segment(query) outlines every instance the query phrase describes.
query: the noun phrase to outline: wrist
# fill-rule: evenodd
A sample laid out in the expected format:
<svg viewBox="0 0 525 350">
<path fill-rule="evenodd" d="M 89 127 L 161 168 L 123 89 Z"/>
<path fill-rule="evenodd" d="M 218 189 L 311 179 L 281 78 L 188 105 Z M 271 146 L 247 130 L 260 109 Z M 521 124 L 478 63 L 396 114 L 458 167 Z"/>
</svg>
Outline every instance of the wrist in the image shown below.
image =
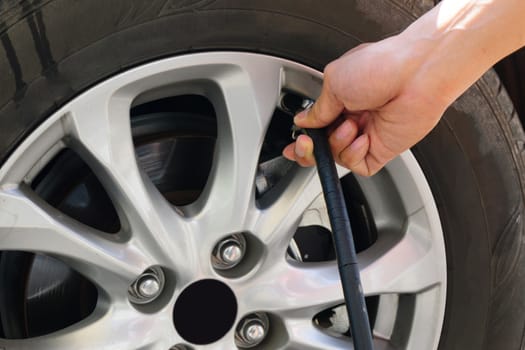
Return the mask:
<svg viewBox="0 0 525 350">
<path fill-rule="evenodd" d="M 412 66 L 411 84 L 407 84 L 417 90 L 428 93 L 440 100 L 440 104 L 449 105 L 470 86 L 487 70 L 500 59 L 525 44 L 525 28 L 522 24 L 521 15 L 525 10 L 525 0 L 484 1 L 464 0 L 445 0 L 398 35 L 401 47 L 405 47 L 405 61 Z"/>
</svg>

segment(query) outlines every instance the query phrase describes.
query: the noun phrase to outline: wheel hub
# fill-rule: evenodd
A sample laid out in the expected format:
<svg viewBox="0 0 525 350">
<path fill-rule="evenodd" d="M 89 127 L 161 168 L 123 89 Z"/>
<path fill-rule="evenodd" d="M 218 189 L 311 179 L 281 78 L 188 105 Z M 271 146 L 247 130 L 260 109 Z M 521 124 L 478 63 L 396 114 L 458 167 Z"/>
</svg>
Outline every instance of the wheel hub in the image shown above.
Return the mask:
<svg viewBox="0 0 525 350">
<path fill-rule="evenodd" d="M 235 296 L 231 289 L 225 284 L 219 281 L 210 279 L 198 281 L 185 288 L 176 301 L 173 313 L 173 319 L 176 329 L 180 336 L 190 343 L 202 345 L 212 343 L 220 339 L 229 332 L 233 325 L 237 314 L 237 301 Z"/>
</svg>

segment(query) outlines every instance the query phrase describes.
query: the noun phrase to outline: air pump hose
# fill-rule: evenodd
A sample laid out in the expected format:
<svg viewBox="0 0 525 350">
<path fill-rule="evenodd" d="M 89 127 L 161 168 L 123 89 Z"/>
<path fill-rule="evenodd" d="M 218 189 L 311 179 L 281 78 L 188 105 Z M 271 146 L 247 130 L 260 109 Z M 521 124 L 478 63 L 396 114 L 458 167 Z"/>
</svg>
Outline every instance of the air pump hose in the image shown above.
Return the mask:
<svg viewBox="0 0 525 350">
<path fill-rule="evenodd" d="M 319 129 L 298 129 L 312 139 L 314 146 L 314 155 L 331 225 L 334 244 L 343 290 L 344 297 L 350 322 L 350 328 L 355 350 L 373 350 L 373 342 L 365 300 L 361 283 L 356 251 L 350 221 L 337 171 L 328 140 L 326 128 Z M 313 102 L 302 106 L 308 108 Z"/>
</svg>

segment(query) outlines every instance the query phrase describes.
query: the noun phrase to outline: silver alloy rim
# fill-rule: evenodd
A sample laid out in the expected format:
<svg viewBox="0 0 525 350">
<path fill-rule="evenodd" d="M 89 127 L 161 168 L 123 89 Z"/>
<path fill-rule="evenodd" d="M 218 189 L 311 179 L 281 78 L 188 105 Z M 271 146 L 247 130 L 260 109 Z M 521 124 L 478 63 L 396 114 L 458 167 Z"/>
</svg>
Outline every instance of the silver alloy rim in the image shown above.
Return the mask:
<svg viewBox="0 0 525 350">
<path fill-rule="evenodd" d="M 322 73 L 297 63 L 265 55 L 230 52 L 212 52 L 165 59 L 130 70 L 93 87 L 57 111 L 22 143 L 0 170 L 0 249 L 40 252 L 59 258 L 91 280 L 101 292 L 94 314 L 76 324 L 53 334 L 26 340 L 0 340 L 0 349 L 167 349 L 176 344 L 187 343 L 176 333 L 172 318 L 175 301 L 184 288 L 197 280 L 211 278 L 225 282 L 236 294 L 238 305 L 237 322 L 244 315 L 259 311 L 270 313 L 279 319 L 285 331 L 278 348 L 291 349 L 352 349 L 349 338 L 333 336 L 319 329 L 311 320 L 318 312 L 343 302 L 336 262 L 304 263 L 289 258 L 286 253 L 297 225 L 327 225 L 320 186 L 313 169 L 300 169 L 283 193 L 268 208 L 258 208 L 255 203 L 255 180 L 260 150 L 269 122 L 283 89 L 295 91 L 309 97 L 319 96 Z M 443 236 L 437 209 L 426 179 L 412 154 L 407 152 L 391 162 L 377 177 L 358 180 L 369 203 L 379 233 L 377 242 L 359 254 L 363 286 L 366 295 L 380 295 L 378 314 L 374 329 L 376 349 L 391 349 L 396 330 L 395 324 L 404 318 L 410 326 L 406 350 L 437 349 L 444 314 L 446 291 L 446 266 Z M 204 95 L 212 102 L 217 114 L 218 130 L 214 162 L 205 190 L 196 202 L 184 208 L 175 208 L 166 201 L 137 165 L 131 133 L 129 114 L 130 106 L 163 97 L 189 93 Z M 43 202 L 26 185 L 58 151 L 67 146 L 75 150 L 94 170 L 111 197 L 121 218 L 124 241 L 119 241 L 66 217 Z M 260 259 L 247 273 L 233 278 L 217 273 L 210 261 L 210 253 L 221 238 L 237 232 L 250 232 L 263 244 Z M 161 266 L 175 272 L 173 294 L 165 298 L 163 308 L 148 312 L 135 307 L 128 300 L 128 286 L 150 266 Z M 234 349 L 234 327 L 220 340 L 198 349 Z M 404 316 L 406 302 L 411 304 L 411 314 Z M 341 177 L 348 173 L 339 169 Z"/>
</svg>

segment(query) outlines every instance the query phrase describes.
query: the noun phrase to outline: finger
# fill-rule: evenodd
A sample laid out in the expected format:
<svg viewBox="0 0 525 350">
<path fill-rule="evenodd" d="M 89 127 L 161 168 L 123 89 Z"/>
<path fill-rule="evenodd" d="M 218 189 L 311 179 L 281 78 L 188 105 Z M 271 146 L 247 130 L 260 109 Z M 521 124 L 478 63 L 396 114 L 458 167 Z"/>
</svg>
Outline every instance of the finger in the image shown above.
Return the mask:
<svg viewBox="0 0 525 350">
<path fill-rule="evenodd" d="M 378 162 L 375 158 L 370 155 L 372 154 L 368 154 L 365 158 L 364 163 L 366 163 L 366 169 L 367 173 L 365 174 L 359 174 L 361 175 L 368 176 L 372 176 L 374 175 L 385 166 L 387 162 Z"/>
<path fill-rule="evenodd" d="M 295 160 L 300 166 L 306 167 L 315 165 L 315 161 L 313 153 L 313 142 L 310 137 L 304 135 L 300 135 L 297 139 L 294 146 L 294 154 Z"/>
<path fill-rule="evenodd" d="M 312 107 L 296 115 L 293 122 L 300 127 L 309 128 L 319 128 L 330 124 L 343 112 L 344 108 L 343 104 L 335 95 L 331 90 L 330 85 L 330 81 L 333 70 L 332 65 L 328 65 L 325 71 L 325 78 L 322 89 L 321 94 Z"/>
<path fill-rule="evenodd" d="M 291 161 L 296 161 L 295 156 L 295 150 L 294 152 L 295 146 L 295 142 L 293 142 L 285 147 L 283 150 L 282 155 L 287 159 Z"/>
<path fill-rule="evenodd" d="M 369 176 L 370 174 L 366 160 L 366 156 L 369 150 L 370 143 L 368 135 L 364 134 L 358 137 L 347 147 L 340 153 L 339 157 L 341 161 L 341 165 L 353 171 L 353 173 L 364 176 Z"/>
<path fill-rule="evenodd" d="M 331 135 L 347 118 L 346 117 L 344 114 L 342 114 L 337 117 L 332 123 L 325 127 L 327 134 L 327 135 Z"/>
<path fill-rule="evenodd" d="M 342 163 L 340 156 L 341 152 L 353 142 L 356 137 L 358 133 L 358 128 L 356 123 L 351 119 L 347 119 L 343 122 L 330 134 L 329 141 L 331 148 L 332 153 L 335 159 L 338 163 Z"/>
</svg>

